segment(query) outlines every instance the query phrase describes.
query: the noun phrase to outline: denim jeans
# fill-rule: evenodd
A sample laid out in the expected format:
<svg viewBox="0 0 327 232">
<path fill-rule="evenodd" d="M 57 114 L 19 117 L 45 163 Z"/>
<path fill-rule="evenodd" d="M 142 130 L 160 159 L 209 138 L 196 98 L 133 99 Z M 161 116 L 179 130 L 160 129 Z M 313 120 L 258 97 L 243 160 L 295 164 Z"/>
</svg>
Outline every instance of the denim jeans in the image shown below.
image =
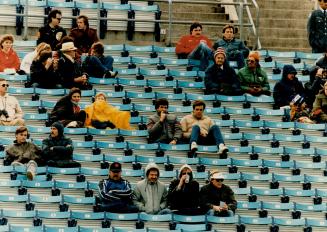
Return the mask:
<svg viewBox="0 0 327 232">
<path fill-rule="evenodd" d="M 240 69 L 244 67 L 245 65 L 244 57 L 242 52 L 237 52 L 239 53 L 235 53 L 233 56 L 233 57 L 227 55 L 228 59 L 228 61 L 236 61 L 237 63 L 237 68 Z"/>
<path fill-rule="evenodd" d="M 104 58 L 100 59 L 98 57 L 94 56 L 89 56 L 85 59 L 84 63 L 85 71 L 91 76 L 95 77 L 99 77 L 101 78 L 109 69 L 109 71 L 112 70 L 113 66 L 113 58 L 110 56 L 105 56 Z"/>
<path fill-rule="evenodd" d="M 217 125 L 214 125 L 209 129 L 207 137 L 202 137 L 200 134 L 200 128 L 198 125 L 194 125 L 192 128 L 192 130 L 190 138 L 190 145 L 192 142 L 196 142 L 197 144 L 204 145 L 218 145 L 224 142 L 220 129 Z"/>
<path fill-rule="evenodd" d="M 213 61 L 213 57 L 214 51 L 210 48 L 208 47 L 206 43 L 200 42 L 198 46 L 189 54 L 188 58 L 191 59 L 200 60 L 200 64 L 199 69 L 201 71 L 205 71 L 208 66 L 210 61 Z"/>
</svg>

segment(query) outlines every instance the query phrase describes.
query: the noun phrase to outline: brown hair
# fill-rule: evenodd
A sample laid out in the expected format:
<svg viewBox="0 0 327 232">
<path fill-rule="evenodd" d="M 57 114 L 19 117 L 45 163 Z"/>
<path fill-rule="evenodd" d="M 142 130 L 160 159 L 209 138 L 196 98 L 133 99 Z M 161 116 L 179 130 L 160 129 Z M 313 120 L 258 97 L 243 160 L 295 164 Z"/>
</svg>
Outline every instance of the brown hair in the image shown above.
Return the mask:
<svg viewBox="0 0 327 232">
<path fill-rule="evenodd" d="M 28 130 L 27 127 L 23 126 L 19 127 L 18 127 L 15 132 L 15 136 L 16 135 L 20 133 L 24 133 L 23 132 L 27 131 L 28 134 Z"/>
<path fill-rule="evenodd" d="M 48 51 L 46 52 L 51 52 L 52 50 L 50 45 L 44 42 L 40 43 L 36 48 L 36 55 L 34 59 L 34 60 L 38 60 L 40 58 L 40 54 L 43 52 Z"/>
<path fill-rule="evenodd" d="M 100 42 L 97 42 L 93 43 L 90 50 L 91 50 L 93 49 L 97 54 L 102 55 L 104 54 L 104 45 Z"/>
<path fill-rule="evenodd" d="M 235 28 L 232 24 L 228 24 L 224 26 L 222 32 L 225 33 L 226 29 L 230 29 L 229 28 L 233 29 L 233 33 L 235 33 Z"/>
<path fill-rule="evenodd" d="M 84 23 L 85 24 L 87 28 L 89 28 L 89 24 L 88 17 L 85 15 L 81 15 L 76 18 L 78 19 L 76 20 L 83 19 Z"/>
<path fill-rule="evenodd" d="M 203 109 L 205 109 L 206 105 L 204 101 L 200 100 L 195 100 L 192 105 L 192 106 L 194 110 L 196 106 L 203 106 Z"/>
<path fill-rule="evenodd" d="M 3 48 L 2 44 L 7 40 L 10 40 L 13 44 L 14 40 L 14 36 L 11 34 L 6 34 L 2 36 L 0 40 L 0 44 L 1 48 Z"/>
</svg>

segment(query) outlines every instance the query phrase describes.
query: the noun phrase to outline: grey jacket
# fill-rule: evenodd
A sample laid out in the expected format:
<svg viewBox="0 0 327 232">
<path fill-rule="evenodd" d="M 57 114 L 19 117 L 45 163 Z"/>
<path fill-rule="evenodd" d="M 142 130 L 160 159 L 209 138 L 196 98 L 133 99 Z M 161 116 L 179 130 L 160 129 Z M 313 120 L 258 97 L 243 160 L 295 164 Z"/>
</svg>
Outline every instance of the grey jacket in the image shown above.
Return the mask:
<svg viewBox="0 0 327 232">
<path fill-rule="evenodd" d="M 155 184 L 150 183 L 147 179 L 147 177 L 143 180 L 138 182 L 134 190 L 134 199 L 133 201 L 134 205 L 138 207 L 139 211 L 148 213 L 149 214 L 156 214 L 163 209 L 167 208 L 167 198 L 168 192 L 164 184 L 158 180 Z M 158 170 L 159 171 L 157 164 L 149 163 L 146 168 L 144 172 L 148 174 L 148 170 L 154 168 Z"/>
<path fill-rule="evenodd" d="M 177 141 L 182 138 L 182 131 L 180 122 L 177 119 L 176 115 L 170 114 L 167 115 L 165 120 L 163 121 L 165 122 L 160 122 L 160 116 L 156 113 L 148 118 L 147 127 L 149 135 L 149 140 L 152 142 L 157 142 L 157 141 L 161 142 L 168 143 L 174 139 Z"/>
</svg>

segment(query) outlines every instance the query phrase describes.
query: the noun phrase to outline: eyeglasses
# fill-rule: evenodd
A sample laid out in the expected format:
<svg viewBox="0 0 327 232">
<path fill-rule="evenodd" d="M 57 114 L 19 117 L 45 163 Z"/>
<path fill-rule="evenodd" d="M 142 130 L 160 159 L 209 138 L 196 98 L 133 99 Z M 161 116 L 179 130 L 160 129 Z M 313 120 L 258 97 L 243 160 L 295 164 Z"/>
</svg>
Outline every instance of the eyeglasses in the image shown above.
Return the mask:
<svg viewBox="0 0 327 232">
<path fill-rule="evenodd" d="M 62 18 L 55 18 L 59 21 L 61 21 Z"/>
<path fill-rule="evenodd" d="M 221 179 L 215 179 L 215 181 L 219 182 L 223 182 L 225 180 Z"/>
<path fill-rule="evenodd" d="M 9 85 L 10 84 L 3 84 L 0 86 L 4 87 L 7 87 L 8 89 Z"/>
<path fill-rule="evenodd" d="M 255 60 L 247 60 L 248 63 L 255 63 Z M 327 0 L 326 0 L 326 1 L 327 1 Z"/>
</svg>

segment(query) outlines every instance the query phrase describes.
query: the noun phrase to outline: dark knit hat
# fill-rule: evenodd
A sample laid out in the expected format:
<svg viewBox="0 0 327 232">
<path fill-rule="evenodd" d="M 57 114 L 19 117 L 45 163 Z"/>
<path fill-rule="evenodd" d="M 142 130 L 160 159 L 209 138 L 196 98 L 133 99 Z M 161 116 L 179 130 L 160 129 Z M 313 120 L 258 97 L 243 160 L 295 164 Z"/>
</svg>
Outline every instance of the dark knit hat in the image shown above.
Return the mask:
<svg viewBox="0 0 327 232">
<path fill-rule="evenodd" d="M 56 122 L 54 122 L 51 126 L 51 127 L 55 127 L 58 131 L 58 136 L 62 136 L 64 133 L 64 128 L 63 124 L 58 121 Z"/>
<path fill-rule="evenodd" d="M 220 47 L 218 47 L 214 54 L 214 58 L 216 58 L 217 55 L 220 54 L 224 55 L 225 59 L 226 58 L 226 54 L 224 48 Z"/>
</svg>

